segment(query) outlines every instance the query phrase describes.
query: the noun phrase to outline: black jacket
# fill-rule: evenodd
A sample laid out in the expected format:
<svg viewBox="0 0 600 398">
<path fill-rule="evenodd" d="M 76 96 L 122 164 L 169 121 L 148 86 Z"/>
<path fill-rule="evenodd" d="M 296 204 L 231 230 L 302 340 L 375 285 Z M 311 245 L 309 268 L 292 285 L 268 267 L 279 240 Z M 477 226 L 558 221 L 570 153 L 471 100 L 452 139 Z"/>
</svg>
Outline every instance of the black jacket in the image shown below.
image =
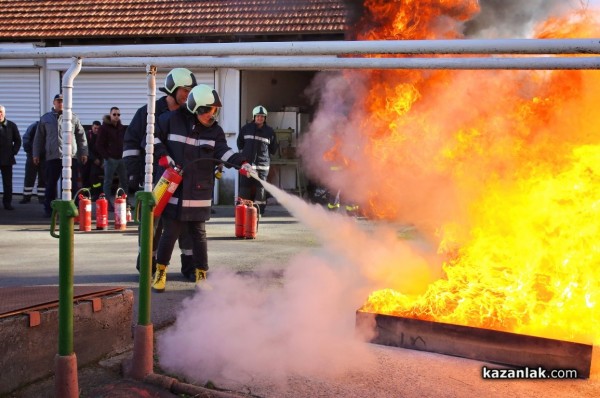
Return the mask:
<svg viewBox="0 0 600 398">
<path fill-rule="evenodd" d="M 5 121 L 0 123 L 0 166 L 13 166 L 16 162 L 15 157 L 21 146 L 22 140 L 17 125 L 10 120 L 4 119 Z"/>
<path fill-rule="evenodd" d="M 38 124 L 39 124 L 39 120 L 38 120 L 29 125 L 24 135 L 23 136 L 23 148 L 26 154 L 28 155 L 32 155 L 33 147 L 33 143 Z"/>
<path fill-rule="evenodd" d="M 210 127 L 206 127 L 197 121 L 196 116 L 192 114 L 182 107 L 178 109 L 161 115 L 157 125 L 157 134 L 155 144 L 155 159 L 169 155 L 177 165 L 183 167 L 183 180 L 164 210 L 163 216 L 186 221 L 205 221 L 210 219 L 210 212 L 214 183 L 214 166 L 225 161 L 225 167 L 240 166 L 245 160 L 241 154 L 237 153 L 228 146 L 225 135 L 221 127 L 216 122 Z"/>
<path fill-rule="evenodd" d="M 129 179 L 135 181 L 134 186 L 144 181 L 145 161 L 145 149 L 147 122 L 147 104 L 137 110 L 133 118 L 127 128 L 123 140 L 123 152 L 122 156 L 126 164 Z M 155 120 L 158 120 L 159 116 L 164 113 L 169 111 L 166 96 L 159 98 L 155 103 Z M 155 135 L 156 133 L 156 125 L 155 127 Z"/>
<path fill-rule="evenodd" d="M 270 156 L 276 153 L 278 146 L 276 136 L 272 128 L 265 123 L 262 128 L 258 128 L 255 122 L 251 122 L 242 127 L 237 139 L 237 146 L 247 160 L 253 165 L 256 170 L 268 173 L 270 162 Z"/>
</svg>

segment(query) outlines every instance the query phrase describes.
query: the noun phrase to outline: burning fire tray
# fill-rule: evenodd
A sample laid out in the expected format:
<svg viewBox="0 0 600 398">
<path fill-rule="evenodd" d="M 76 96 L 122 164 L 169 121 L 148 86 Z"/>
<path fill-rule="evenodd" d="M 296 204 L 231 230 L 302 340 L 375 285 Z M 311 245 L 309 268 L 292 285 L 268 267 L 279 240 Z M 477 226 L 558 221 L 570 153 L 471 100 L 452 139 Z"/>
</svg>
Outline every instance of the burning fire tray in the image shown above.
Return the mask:
<svg viewBox="0 0 600 398">
<path fill-rule="evenodd" d="M 356 330 L 364 330 L 375 327 L 374 337 L 368 342 L 377 344 L 438 353 L 512 366 L 536 368 L 540 366 L 546 369 L 576 369 L 580 378 L 588 378 L 590 374 L 593 345 L 531 336 L 493 330 L 413 319 L 365 312 L 358 310 L 356 314 Z"/>
</svg>

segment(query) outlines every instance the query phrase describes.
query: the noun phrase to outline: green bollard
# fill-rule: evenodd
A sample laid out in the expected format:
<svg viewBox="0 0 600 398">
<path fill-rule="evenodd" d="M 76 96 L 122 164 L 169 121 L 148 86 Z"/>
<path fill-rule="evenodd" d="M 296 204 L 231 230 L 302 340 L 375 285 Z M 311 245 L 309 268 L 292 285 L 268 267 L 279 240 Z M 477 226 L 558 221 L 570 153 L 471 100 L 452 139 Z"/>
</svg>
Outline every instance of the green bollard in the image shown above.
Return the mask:
<svg viewBox="0 0 600 398">
<path fill-rule="evenodd" d="M 52 211 L 51 228 L 50 232 L 52 236 L 59 239 L 59 340 L 58 355 L 65 356 L 73 354 L 73 304 L 74 288 L 73 284 L 74 262 L 74 218 L 78 216 L 78 210 L 73 201 L 65 200 L 55 200 L 51 202 Z M 55 234 L 56 220 L 57 215 L 59 220 L 59 235 Z"/>
<path fill-rule="evenodd" d="M 153 212 L 156 202 L 153 192 L 138 191 L 136 194 L 136 221 L 138 221 L 138 217 L 141 216 L 140 233 L 140 277 L 139 292 L 138 325 L 151 325 L 151 320 L 150 309 L 152 256 L 153 226 L 154 219 Z"/>
</svg>

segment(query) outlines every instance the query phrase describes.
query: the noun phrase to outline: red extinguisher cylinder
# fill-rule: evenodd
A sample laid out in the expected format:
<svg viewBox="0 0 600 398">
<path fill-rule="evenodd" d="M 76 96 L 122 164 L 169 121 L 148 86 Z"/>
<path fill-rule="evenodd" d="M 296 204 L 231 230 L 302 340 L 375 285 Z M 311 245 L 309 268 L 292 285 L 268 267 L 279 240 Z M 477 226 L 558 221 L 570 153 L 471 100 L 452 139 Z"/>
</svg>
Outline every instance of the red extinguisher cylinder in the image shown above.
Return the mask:
<svg viewBox="0 0 600 398">
<path fill-rule="evenodd" d="M 104 194 L 100 194 L 99 198 L 96 201 L 96 230 L 106 230 L 108 227 L 108 202 Z"/>
<path fill-rule="evenodd" d="M 244 202 L 241 198 L 237 198 L 236 202 L 235 211 L 235 238 L 244 238 L 245 235 L 244 230 L 246 206 Z"/>
<path fill-rule="evenodd" d="M 182 180 L 183 170 L 176 166 L 167 168 L 154 188 L 153 192 L 156 201 L 156 205 L 153 212 L 155 217 L 159 217 L 168 203 L 170 199 L 178 187 Z"/>
<path fill-rule="evenodd" d="M 244 235 L 245 239 L 255 239 L 257 234 L 258 220 L 258 211 L 255 205 L 251 202 L 249 202 L 245 210 Z"/>
<path fill-rule="evenodd" d="M 79 218 L 79 230 L 87 232 L 91 231 L 92 213 L 92 204 L 90 198 L 86 197 L 81 193 L 79 196 L 79 203 L 78 207 L 79 215 L 78 220 Z"/>
<path fill-rule="evenodd" d="M 115 220 L 114 218 L 114 230 L 126 230 L 127 224 L 127 212 L 126 195 L 121 188 L 117 190 L 117 196 L 115 200 L 114 211 Z M 118 194 L 119 191 L 123 192 L 120 196 Z"/>
</svg>

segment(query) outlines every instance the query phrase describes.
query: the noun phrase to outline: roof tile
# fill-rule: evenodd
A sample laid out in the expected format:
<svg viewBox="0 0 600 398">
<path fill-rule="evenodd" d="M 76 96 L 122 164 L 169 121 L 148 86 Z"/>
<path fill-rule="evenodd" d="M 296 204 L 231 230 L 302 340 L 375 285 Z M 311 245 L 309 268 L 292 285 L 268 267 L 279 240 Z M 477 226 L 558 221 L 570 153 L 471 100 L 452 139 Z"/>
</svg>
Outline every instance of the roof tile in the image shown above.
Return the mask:
<svg viewBox="0 0 600 398">
<path fill-rule="evenodd" d="M 199 1 L 195 0 L 20 0 L 0 0 L 0 41 L 23 40 L 109 38 L 199 36 L 281 34 L 304 34 L 343 33 L 348 18 L 344 0 L 254 0 L 248 1 L 232 0 Z"/>
</svg>

